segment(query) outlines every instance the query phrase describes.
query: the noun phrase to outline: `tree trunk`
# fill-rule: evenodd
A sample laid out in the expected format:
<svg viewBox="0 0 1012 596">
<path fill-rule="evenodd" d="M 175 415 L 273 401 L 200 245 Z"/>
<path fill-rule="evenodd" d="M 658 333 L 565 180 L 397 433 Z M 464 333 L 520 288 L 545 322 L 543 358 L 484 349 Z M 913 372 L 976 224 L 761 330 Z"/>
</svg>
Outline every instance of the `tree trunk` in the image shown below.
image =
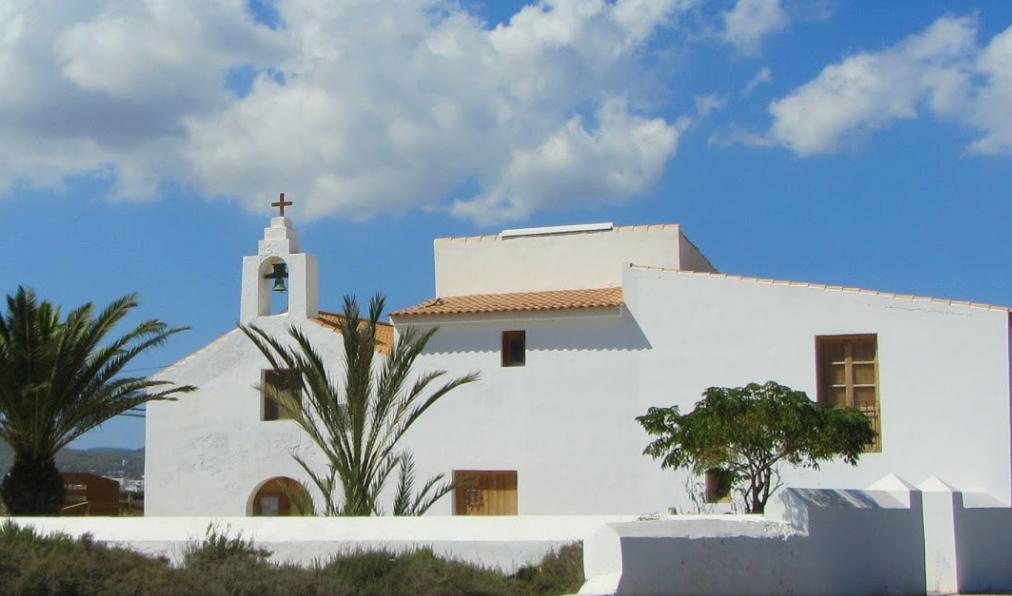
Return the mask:
<svg viewBox="0 0 1012 596">
<path fill-rule="evenodd" d="M 0 484 L 0 495 L 10 515 L 59 515 L 64 502 L 64 487 L 62 479 L 53 459 L 39 459 L 16 455 L 14 463 Z"/>
<path fill-rule="evenodd" d="M 763 514 L 768 495 L 764 496 L 768 492 L 768 488 L 770 480 L 769 474 L 760 471 L 751 479 L 749 495 L 750 498 L 747 504 L 748 513 L 757 514 Z"/>
</svg>

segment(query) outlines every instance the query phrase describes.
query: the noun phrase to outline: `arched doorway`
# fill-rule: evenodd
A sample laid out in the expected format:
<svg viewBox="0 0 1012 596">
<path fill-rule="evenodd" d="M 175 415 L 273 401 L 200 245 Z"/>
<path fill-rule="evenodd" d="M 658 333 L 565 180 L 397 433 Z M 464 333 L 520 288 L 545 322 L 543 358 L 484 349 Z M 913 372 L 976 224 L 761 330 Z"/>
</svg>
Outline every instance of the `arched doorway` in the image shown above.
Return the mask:
<svg viewBox="0 0 1012 596">
<path fill-rule="evenodd" d="M 312 513 L 312 500 L 305 488 L 300 482 L 288 477 L 275 477 L 263 483 L 253 496 L 251 507 L 251 516 L 294 516 Z"/>
</svg>

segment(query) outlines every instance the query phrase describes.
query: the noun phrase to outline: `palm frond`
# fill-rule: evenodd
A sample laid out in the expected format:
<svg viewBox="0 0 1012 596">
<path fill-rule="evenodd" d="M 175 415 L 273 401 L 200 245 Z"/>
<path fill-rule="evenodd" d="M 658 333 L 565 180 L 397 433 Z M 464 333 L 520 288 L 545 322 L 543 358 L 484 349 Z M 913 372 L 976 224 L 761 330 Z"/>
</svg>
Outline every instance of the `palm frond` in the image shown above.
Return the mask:
<svg viewBox="0 0 1012 596">
<path fill-rule="evenodd" d="M 376 356 L 376 336 L 385 302 L 378 294 L 370 302 L 368 315 L 364 319 L 354 296 L 345 296 L 343 315 L 338 324 L 343 346 L 343 361 L 333 370 L 302 331 L 294 327 L 289 330 L 291 345 L 285 344 L 254 325 L 240 327 L 273 368 L 296 370 L 302 392 L 301 400 L 294 398 L 277 387 L 262 387 L 266 394 L 280 404 L 309 436 L 328 460 L 328 475 L 324 477 L 310 469 L 301 458 L 296 459 L 328 500 L 324 508 L 327 515 L 367 515 L 380 513 L 379 499 L 391 474 L 399 468 L 399 488 L 394 500 L 394 511 L 411 511 L 413 515 L 422 513 L 454 487 L 448 483 L 440 484 L 443 474 L 430 479 L 418 494 L 413 493 L 414 465 L 409 453 L 394 454 L 398 442 L 423 413 L 454 389 L 479 379 L 475 373 L 451 379 L 434 389 L 433 385 L 448 374 L 444 371 L 414 374 L 413 365 L 437 330 L 418 331 L 408 328 L 394 344 L 386 358 Z M 339 479 L 343 501 L 337 504 L 335 491 Z"/>
<path fill-rule="evenodd" d="M 114 329 L 138 304 L 136 295 L 128 295 L 114 301 L 96 314 L 94 306 L 88 303 L 72 310 L 62 319 L 60 308 L 37 298 L 33 291 L 20 287 L 15 294 L 6 296 L 7 311 L 0 318 L 0 436 L 13 449 L 16 461 L 51 462 L 57 452 L 76 438 L 112 417 L 149 401 L 168 400 L 194 389 L 189 386 L 177 386 L 170 382 L 122 375 L 126 366 L 138 356 L 160 345 L 185 328 L 171 328 L 157 320 L 143 321 L 116 338 L 110 336 Z"/>
</svg>

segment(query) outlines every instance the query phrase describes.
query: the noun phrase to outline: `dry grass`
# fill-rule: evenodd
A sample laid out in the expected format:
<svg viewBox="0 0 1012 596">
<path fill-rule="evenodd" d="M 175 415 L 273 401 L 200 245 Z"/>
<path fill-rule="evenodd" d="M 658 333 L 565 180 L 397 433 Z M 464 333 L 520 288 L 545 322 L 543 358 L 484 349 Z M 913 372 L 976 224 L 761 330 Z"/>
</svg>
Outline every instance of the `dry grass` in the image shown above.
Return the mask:
<svg viewBox="0 0 1012 596">
<path fill-rule="evenodd" d="M 164 558 L 151 558 L 126 549 L 98 545 L 88 536 L 74 538 L 59 534 L 42 536 L 29 528 L 22 528 L 8 522 L 0 526 L 0 595 L 41 594 L 123 595 L 200 594 L 214 595 L 329 594 L 409 594 L 416 596 L 443 594 L 559 594 L 576 592 L 582 583 L 582 547 L 573 544 L 545 557 L 540 565 L 527 567 L 510 576 L 470 564 L 437 558 L 429 548 L 406 553 L 364 551 L 336 557 L 324 564 L 309 568 L 270 563 L 268 553 L 241 536 L 232 537 L 211 528 L 203 541 L 189 546 L 182 567 L 172 567 Z"/>
</svg>

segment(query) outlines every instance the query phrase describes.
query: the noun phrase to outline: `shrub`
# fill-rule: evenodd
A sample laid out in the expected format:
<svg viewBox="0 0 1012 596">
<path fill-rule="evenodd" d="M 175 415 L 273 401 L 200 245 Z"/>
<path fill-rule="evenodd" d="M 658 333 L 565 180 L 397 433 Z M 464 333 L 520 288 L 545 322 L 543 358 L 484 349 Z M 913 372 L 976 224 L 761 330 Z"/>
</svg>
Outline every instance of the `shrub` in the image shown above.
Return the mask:
<svg viewBox="0 0 1012 596">
<path fill-rule="evenodd" d="M 269 562 L 269 551 L 256 547 L 252 540 L 209 526 L 203 541 L 189 545 L 181 568 L 172 568 L 166 558 L 150 557 L 125 549 L 97 543 L 88 535 L 76 538 L 63 534 L 42 535 L 33 529 L 8 522 L 0 526 L 0 595 L 47 594 L 157 595 L 170 594 L 241 595 L 257 596 L 297 594 L 342 595 L 349 594 L 410 594 L 417 596 L 441 594 L 558 594 L 575 592 L 582 584 L 582 548 L 576 543 L 546 556 L 540 565 L 525 567 L 513 576 L 467 563 L 437 557 L 429 547 L 399 554 L 383 550 L 357 551 L 336 556 L 328 562 L 308 568 Z"/>
<path fill-rule="evenodd" d="M 143 594 L 170 593 L 174 584 L 167 560 L 147 557 L 126 549 L 107 546 L 95 543 L 89 534 L 76 538 L 60 533 L 42 535 L 32 528 L 23 528 L 9 521 L 0 526 L 0 595 L 40 594 Z"/>
<path fill-rule="evenodd" d="M 272 553 L 267 550 L 255 546 L 252 539 L 244 539 L 240 531 L 235 537 L 228 537 L 228 527 L 223 531 L 219 530 L 212 522 L 205 530 L 205 539 L 201 542 L 190 542 L 187 546 L 184 556 L 184 567 L 198 566 L 238 560 L 244 562 L 258 563 L 266 561 Z"/>
<path fill-rule="evenodd" d="M 513 577 L 522 584 L 528 586 L 531 592 L 541 594 L 547 593 L 564 594 L 577 592 L 585 581 L 583 570 L 583 550 L 581 544 L 570 544 L 546 555 L 537 566 L 524 566 Z"/>
</svg>

